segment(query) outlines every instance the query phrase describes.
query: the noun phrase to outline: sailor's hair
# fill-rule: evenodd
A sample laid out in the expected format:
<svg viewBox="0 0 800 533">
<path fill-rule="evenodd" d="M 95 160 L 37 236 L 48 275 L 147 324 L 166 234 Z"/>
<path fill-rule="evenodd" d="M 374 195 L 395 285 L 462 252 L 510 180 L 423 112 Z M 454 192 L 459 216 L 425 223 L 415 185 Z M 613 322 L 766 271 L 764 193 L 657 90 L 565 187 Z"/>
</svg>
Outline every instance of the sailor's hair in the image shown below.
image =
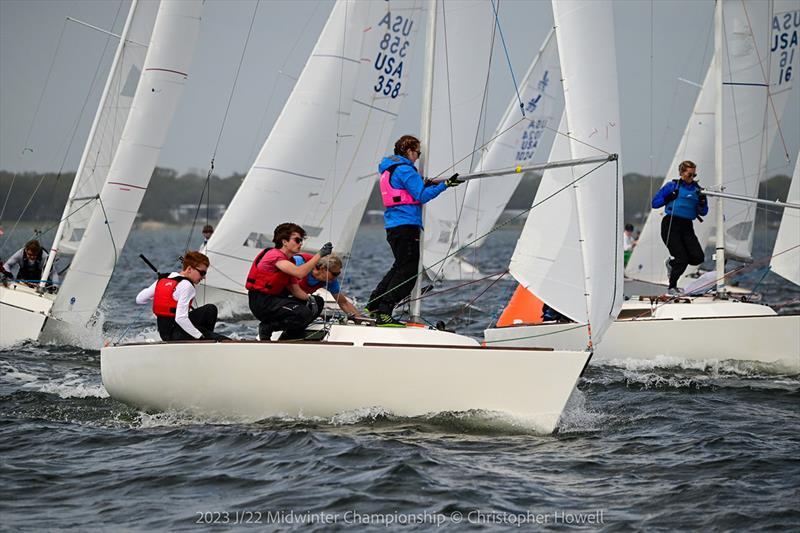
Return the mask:
<svg viewBox="0 0 800 533">
<path fill-rule="evenodd" d="M 335 268 L 341 269 L 343 265 L 342 260 L 336 255 L 332 254 L 321 258 L 316 264 L 316 268 L 330 270 L 332 267 Z"/>
<path fill-rule="evenodd" d="M 405 135 L 396 141 L 394 149 L 394 155 L 406 156 L 408 150 L 417 150 L 420 146 L 420 141 L 416 137 L 409 135 Z"/>
<path fill-rule="evenodd" d="M 182 266 L 184 270 L 187 268 L 191 267 L 195 268 L 199 266 L 203 265 L 207 267 L 211 264 L 207 256 L 199 252 L 195 251 L 190 251 L 185 254 L 183 258 L 183 262 Z"/>
<path fill-rule="evenodd" d="M 697 168 L 697 165 L 693 162 L 689 160 L 685 160 L 679 164 L 679 173 L 683 173 L 686 169 L 691 168 Z"/>
<path fill-rule="evenodd" d="M 24 251 L 31 251 L 36 254 L 39 254 L 42 248 L 39 240 L 34 239 L 27 242 L 24 247 Z"/>
<path fill-rule="evenodd" d="M 283 241 L 288 241 L 293 233 L 298 233 L 303 239 L 306 235 L 306 231 L 300 226 L 294 223 L 287 222 L 279 225 L 274 229 L 273 242 L 277 248 L 283 248 Z"/>
</svg>

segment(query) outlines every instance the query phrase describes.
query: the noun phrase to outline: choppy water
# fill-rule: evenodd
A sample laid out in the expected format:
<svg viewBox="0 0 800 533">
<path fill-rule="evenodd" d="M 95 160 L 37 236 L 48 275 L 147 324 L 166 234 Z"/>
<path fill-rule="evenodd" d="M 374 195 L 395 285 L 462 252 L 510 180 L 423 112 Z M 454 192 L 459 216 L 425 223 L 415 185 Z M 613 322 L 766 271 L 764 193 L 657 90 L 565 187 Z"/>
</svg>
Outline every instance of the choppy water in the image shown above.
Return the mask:
<svg viewBox="0 0 800 533">
<path fill-rule="evenodd" d="M 309 520 L 311 530 L 460 529 L 482 525 L 489 529 L 533 529 L 597 528 L 609 531 L 637 529 L 800 529 L 800 377 L 761 375 L 757 368 L 686 364 L 666 368 L 646 363 L 590 367 L 573 396 L 555 435 L 541 436 L 501 418 L 476 412 L 402 419 L 376 409 L 344 413 L 330 420 L 271 419 L 252 424 L 220 424 L 175 413 L 143 413 L 110 399 L 100 382 L 99 353 L 71 347 L 26 345 L 0 351 L 0 528 L 11 530 L 192 530 L 198 528 L 254 527 L 270 530 L 300 529 Z M 147 312 L 132 304 L 136 292 L 151 281 L 150 273 L 136 256 L 142 251 L 165 270 L 186 240 L 186 230 L 134 231 L 104 301 L 105 331 L 86 334 L 115 339 L 152 324 Z M 478 336 L 512 291 L 513 282 L 500 281 L 465 310 L 486 284 L 461 288 L 424 301 L 428 318 L 447 320 L 461 331 Z M 346 290 L 363 301 L 391 259 L 380 228 L 364 228 L 353 252 L 355 260 L 344 277 Z M 515 231 L 497 232 L 477 260 L 486 273 L 504 269 L 516 236 Z M 798 294 L 770 273 L 760 285 L 768 302 L 796 300 Z M 240 337 L 253 337 L 256 322 L 226 319 L 221 331 Z M 759 282 L 756 273 L 743 284 Z"/>
</svg>

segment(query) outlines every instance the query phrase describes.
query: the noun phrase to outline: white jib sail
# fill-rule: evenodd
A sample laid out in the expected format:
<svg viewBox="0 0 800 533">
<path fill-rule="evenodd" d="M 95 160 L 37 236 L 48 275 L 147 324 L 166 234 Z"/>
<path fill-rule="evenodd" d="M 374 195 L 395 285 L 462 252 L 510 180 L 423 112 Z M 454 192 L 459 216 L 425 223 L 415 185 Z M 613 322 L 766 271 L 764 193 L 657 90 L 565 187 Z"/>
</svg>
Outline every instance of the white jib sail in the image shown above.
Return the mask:
<svg viewBox="0 0 800 533">
<path fill-rule="evenodd" d="M 492 31 L 495 21 L 491 3 L 466 0 L 450 0 L 438 3 L 431 129 L 430 145 L 426 147 L 424 176 L 432 178 L 436 176 L 448 177 L 454 173 L 468 173 L 480 156 L 472 153 L 481 144 L 479 131 L 492 45 Z M 471 266 L 458 261 L 450 262 L 457 268 L 445 269 L 444 258 L 459 249 L 462 244 L 458 239 L 457 226 L 467 187 L 458 187 L 444 193 L 426 205 L 423 236 L 424 240 L 423 263 L 430 278 L 460 279 L 471 275 Z M 461 272 L 460 266 L 467 268 L 470 272 Z"/>
<path fill-rule="evenodd" d="M 771 265 L 773 271 L 796 285 L 800 285 L 800 210 L 784 208 L 781 223 L 775 243 Z M 788 195 L 787 202 L 791 203 L 800 204 L 800 152 L 798 152 L 796 162 Z"/>
<path fill-rule="evenodd" d="M 685 160 L 691 160 L 698 166 L 699 180 L 706 185 L 713 184 L 714 154 L 714 138 L 715 92 L 713 88 L 713 71 L 710 66 L 681 140 L 661 186 L 678 177 L 678 165 Z M 661 238 L 661 224 L 663 216 L 663 209 L 650 211 L 639 238 L 626 268 L 626 274 L 633 279 L 666 285 L 668 284 L 665 262 L 669 253 Z M 705 248 L 713 229 L 711 217 L 702 223 L 696 222 L 694 228 L 702 247 Z M 716 209 L 716 199 L 709 198 L 710 209 Z M 684 286 L 683 275 L 677 284 Z"/>
<path fill-rule="evenodd" d="M 607 163 L 584 177 L 593 167 L 574 167 L 557 172 L 545 171 L 537 196 L 537 203 L 570 182 L 576 182 L 532 210 L 512 259 L 511 273 L 545 302 L 577 322 L 590 324 L 592 341 L 596 344 L 617 315 L 622 303 L 623 274 L 622 265 L 622 174 L 614 163 Z M 595 156 L 603 152 L 619 154 L 621 145 L 613 13 L 611 1 L 553 1 L 554 17 L 564 84 L 566 125 L 569 129 L 570 158 Z M 556 138 L 552 157 L 566 155 L 562 139 Z"/>
<path fill-rule="evenodd" d="M 476 171 L 507 168 L 544 162 L 551 150 L 555 136 L 555 131 L 564 109 L 564 100 L 561 79 L 561 70 L 555 34 L 551 29 L 520 86 L 520 98 L 524 104 L 525 118 L 521 116 L 518 97 L 514 95 L 489 145 L 474 169 Z M 466 193 L 458 227 L 458 238 L 460 243 L 474 247 L 480 246 L 503 212 L 522 178 L 521 173 L 504 176 L 470 181 L 465 184 Z"/>
<path fill-rule="evenodd" d="M 290 221 L 300 224 L 309 234 L 304 247 L 314 251 L 327 241 L 333 242 L 335 253 L 348 254 L 377 174 L 377 164 L 385 154 L 399 109 L 409 90 L 407 81 L 415 49 L 421 9 L 418 2 L 370 2 L 341 0 L 336 3 L 295 87 L 257 158 L 208 243 L 206 251 L 212 264 L 206 286 L 244 294 L 244 281 L 252 261 L 261 249 L 272 246 L 273 229 L 279 224 Z M 219 295 L 208 298 L 218 301 Z"/>
<path fill-rule="evenodd" d="M 182 92 L 198 34 L 203 3 L 198 0 L 163 0 L 160 5 L 139 83 L 132 102 L 130 112 L 100 195 L 99 205 L 87 225 L 82 241 L 54 303 L 52 313 L 55 318 L 68 323 L 83 326 L 91 319 L 99 304 L 134 221 L 166 137 L 168 128 Z"/>
</svg>

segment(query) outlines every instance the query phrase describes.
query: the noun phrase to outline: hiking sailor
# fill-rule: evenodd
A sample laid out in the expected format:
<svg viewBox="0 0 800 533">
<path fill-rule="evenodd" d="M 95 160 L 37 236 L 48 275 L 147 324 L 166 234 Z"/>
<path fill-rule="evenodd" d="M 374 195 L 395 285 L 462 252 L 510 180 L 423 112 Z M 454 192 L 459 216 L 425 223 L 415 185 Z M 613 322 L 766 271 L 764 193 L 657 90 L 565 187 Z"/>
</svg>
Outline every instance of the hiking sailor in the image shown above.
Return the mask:
<svg viewBox="0 0 800 533">
<path fill-rule="evenodd" d="M 707 198 L 702 192 L 702 187 L 693 179 L 697 176 L 695 163 L 687 160 L 680 163 L 679 168 L 680 177 L 665 184 L 656 194 L 652 200 L 652 208 L 659 208 L 665 206 L 665 214 L 661 223 L 661 236 L 669 251 L 670 255 L 665 262 L 669 279 L 669 295 L 678 295 L 677 281 L 685 271 L 688 265 L 698 266 L 704 262 L 704 252 L 694 232 L 693 221 L 696 217 L 702 223 L 702 216 L 706 216 L 709 210 Z"/>
<path fill-rule="evenodd" d="M 367 304 L 368 312 L 375 317 L 379 326 L 404 327 L 403 323 L 393 318 L 392 313 L 396 305 L 410 294 L 416 282 L 419 267 L 420 247 L 420 234 L 422 227 L 422 205 L 435 198 L 446 189 L 464 183 L 455 174 L 442 183 L 433 183 L 422 178 L 414 165 L 421 155 L 420 140 L 410 135 L 405 135 L 395 142 L 394 156 L 384 157 L 378 166 L 381 176 L 379 184 L 385 210 L 384 217 L 387 239 L 394 257 L 394 263 L 373 291 Z"/>
<path fill-rule="evenodd" d="M 153 311 L 157 318 L 157 326 L 162 341 L 171 341 L 205 339 L 227 339 L 227 337 L 213 332 L 217 319 L 217 307 L 210 303 L 197 308 L 193 308 L 196 291 L 195 286 L 206 276 L 210 263 L 209 258 L 200 252 L 188 251 L 183 258 L 182 270 L 163 277 L 141 291 L 136 297 L 136 304 L 143 305 L 152 301 Z"/>
<path fill-rule="evenodd" d="M 20 266 L 15 276 L 19 282 L 23 282 L 31 286 L 37 285 L 41 280 L 41 278 L 48 254 L 43 249 L 39 241 L 34 239 L 26 243 L 24 247 L 16 252 L 6 261 L 3 267 L 7 272 L 12 273 L 11 267 Z M 58 273 L 54 267 L 51 272 L 49 281 L 54 284 L 58 284 L 59 280 Z"/>
<path fill-rule="evenodd" d="M 273 239 L 276 248 L 268 248 L 260 252 L 252 263 L 245 285 L 248 291 L 249 306 L 254 316 L 260 321 L 258 339 L 264 341 L 269 341 L 274 331 L 282 330 L 286 332 L 286 338 L 296 338 L 302 335 L 306 327 L 321 314 L 324 302 L 320 296 L 308 294 L 299 287 L 299 281 L 311 273 L 321 258 L 330 255 L 333 245 L 329 242 L 323 245 L 319 252 L 298 265 L 290 259 L 300 252 L 306 233 L 302 227 L 293 223 L 282 223 L 275 228 Z"/>
</svg>

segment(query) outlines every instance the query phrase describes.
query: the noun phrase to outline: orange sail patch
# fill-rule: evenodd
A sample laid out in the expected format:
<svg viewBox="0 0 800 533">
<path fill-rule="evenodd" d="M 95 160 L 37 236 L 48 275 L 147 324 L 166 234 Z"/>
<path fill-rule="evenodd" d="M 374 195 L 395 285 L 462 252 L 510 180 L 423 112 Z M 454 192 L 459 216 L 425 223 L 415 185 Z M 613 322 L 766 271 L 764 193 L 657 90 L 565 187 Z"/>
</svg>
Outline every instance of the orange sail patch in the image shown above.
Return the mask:
<svg viewBox="0 0 800 533">
<path fill-rule="evenodd" d="M 502 327 L 523 324 L 538 324 L 542 322 L 543 301 L 519 284 L 514 293 L 497 322 L 496 327 Z"/>
</svg>

